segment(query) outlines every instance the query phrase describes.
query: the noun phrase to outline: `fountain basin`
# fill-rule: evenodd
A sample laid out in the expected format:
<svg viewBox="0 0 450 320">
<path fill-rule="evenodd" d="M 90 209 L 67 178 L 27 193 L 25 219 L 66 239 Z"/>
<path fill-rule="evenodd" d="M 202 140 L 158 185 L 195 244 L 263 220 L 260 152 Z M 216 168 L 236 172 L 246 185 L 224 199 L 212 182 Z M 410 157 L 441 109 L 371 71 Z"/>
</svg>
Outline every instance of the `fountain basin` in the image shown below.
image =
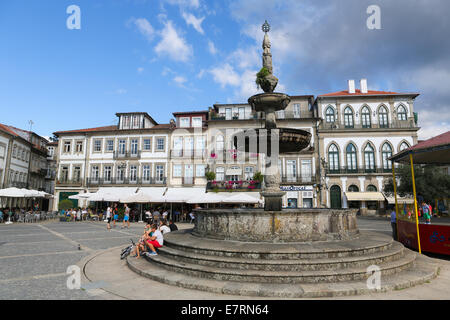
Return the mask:
<svg viewBox="0 0 450 320">
<path fill-rule="evenodd" d="M 267 112 L 268 111 L 280 111 L 286 109 L 291 100 L 291 99 L 287 94 L 281 93 L 264 93 L 258 94 L 253 96 L 248 99 L 249 104 L 257 111 Z"/>
<path fill-rule="evenodd" d="M 265 211 L 261 209 L 195 209 L 196 220 L 193 234 L 203 238 L 250 242 L 262 242 L 279 243 L 347 240 L 355 238 L 359 235 L 356 219 L 356 210 L 352 209 L 337 210 L 329 209 L 285 209 L 281 211 Z"/>
</svg>

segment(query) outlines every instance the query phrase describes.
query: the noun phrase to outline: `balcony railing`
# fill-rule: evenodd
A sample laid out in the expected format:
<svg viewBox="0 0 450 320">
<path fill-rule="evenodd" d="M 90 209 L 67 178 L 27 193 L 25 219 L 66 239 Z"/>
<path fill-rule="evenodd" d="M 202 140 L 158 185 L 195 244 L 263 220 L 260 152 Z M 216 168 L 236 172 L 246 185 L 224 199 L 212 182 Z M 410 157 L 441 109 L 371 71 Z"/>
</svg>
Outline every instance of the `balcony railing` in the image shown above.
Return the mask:
<svg viewBox="0 0 450 320">
<path fill-rule="evenodd" d="M 123 185 L 134 185 L 138 186 L 155 185 L 159 185 L 163 186 L 166 185 L 166 177 L 160 178 L 148 177 L 150 178 L 131 178 L 127 177 L 122 179 L 118 178 L 109 178 L 111 179 L 103 178 L 87 178 L 86 182 L 88 187 L 95 186 L 102 186 Z"/>
<path fill-rule="evenodd" d="M 346 167 L 343 167 L 339 168 L 325 168 L 326 174 L 331 175 L 336 174 L 334 175 L 353 174 L 392 174 L 392 169 L 386 168 L 381 168 L 377 167 L 371 168 L 360 168 L 354 169 Z"/>
<path fill-rule="evenodd" d="M 263 120 L 265 119 L 265 115 L 264 113 L 258 114 L 259 113 L 247 114 L 239 116 L 239 114 L 233 114 L 230 118 L 230 115 L 227 119 L 226 114 L 220 113 L 222 114 L 212 114 L 210 118 L 212 120 L 219 121 L 242 120 L 251 120 L 256 119 Z M 284 113 L 276 113 L 276 118 L 281 120 L 282 119 L 311 119 L 315 117 L 311 114 L 301 114 L 291 111 L 284 111 Z"/>
<path fill-rule="evenodd" d="M 198 150 L 192 149 L 172 149 L 170 152 L 171 158 L 190 158 L 201 159 L 206 158 L 206 150 L 202 149 Z"/>
<path fill-rule="evenodd" d="M 209 155 L 208 154 L 208 158 L 216 162 L 219 161 L 233 161 L 240 160 L 242 156 L 243 153 L 241 153 L 236 150 L 220 150 L 218 151 L 211 151 Z M 248 162 L 249 161 L 257 161 L 259 157 L 259 154 L 255 153 L 244 153 L 244 161 Z"/>
<path fill-rule="evenodd" d="M 135 152 L 127 152 L 129 151 L 123 152 L 119 151 L 115 151 L 113 155 L 113 159 L 117 160 L 126 159 L 140 159 L 141 157 L 141 150 L 139 150 Z"/>
<path fill-rule="evenodd" d="M 246 191 L 250 192 L 255 191 L 260 191 L 261 189 L 261 183 L 257 181 L 252 180 L 249 180 L 245 181 L 209 181 L 207 184 L 207 190 L 214 191 L 221 191 L 225 190 L 230 191 Z"/>
<path fill-rule="evenodd" d="M 56 183 L 61 186 L 81 186 L 82 184 L 82 179 L 58 179 Z"/>
<path fill-rule="evenodd" d="M 287 175 L 288 176 L 282 176 L 281 179 L 281 184 L 308 184 L 315 182 L 315 176 L 311 175 L 305 175 L 303 176 L 299 175 L 295 176 L 291 176 Z"/>
<path fill-rule="evenodd" d="M 320 127 L 323 130 L 350 130 L 373 129 L 413 129 L 418 127 L 413 120 L 408 121 L 395 121 L 389 124 L 385 124 L 373 123 L 365 125 L 360 123 L 349 126 L 342 123 L 335 122 L 331 123 L 323 122 Z"/>
<path fill-rule="evenodd" d="M 28 183 L 26 182 L 10 181 L 8 184 L 9 187 L 22 188 L 23 188 L 27 189 L 28 187 Z"/>
<path fill-rule="evenodd" d="M 182 177 L 182 184 L 185 186 L 191 186 L 195 184 L 195 178 L 193 177 Z"/>
</svg>

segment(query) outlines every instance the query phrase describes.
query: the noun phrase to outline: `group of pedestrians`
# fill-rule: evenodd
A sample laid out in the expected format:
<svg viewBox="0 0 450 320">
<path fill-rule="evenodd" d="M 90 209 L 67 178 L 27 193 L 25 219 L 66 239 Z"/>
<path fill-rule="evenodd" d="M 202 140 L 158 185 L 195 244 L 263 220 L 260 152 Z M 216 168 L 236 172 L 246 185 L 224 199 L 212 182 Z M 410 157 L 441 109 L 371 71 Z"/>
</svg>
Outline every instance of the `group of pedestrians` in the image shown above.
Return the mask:
<svg viewBox="0 0 450 320">
<path fill-rule="evenodd" d="M 117 227 L 116 226 L 116 222 L 118 222 L 119 218 L 119 214 L 117 204 L 114 204 L 112 208 L 108 206 L 106 212 L 107 226 L 107 230 L 111 231 L 111 221 L 113 221 L 113 228 Z M 124 206 L 124 217 L 121 229 L 130 227 L 130 209 L 126 203 Z"/>
<path fill-rule="evenodd" d="M 166 220 L 160 220 L 158 224 L 156 223 L 148 223 L 145 227 L 144 234 L 140 238 L 133 252 L 132 253 L 136 258 L 140 258 L 141 254 L 149 255 L 153 256 L 158 254 L 157 249 L 162 247 L 164 243 L 164 235 L 173 231 L 177 231 L 179 229 L 172 220 L 167 224 Z"/>
</svg>

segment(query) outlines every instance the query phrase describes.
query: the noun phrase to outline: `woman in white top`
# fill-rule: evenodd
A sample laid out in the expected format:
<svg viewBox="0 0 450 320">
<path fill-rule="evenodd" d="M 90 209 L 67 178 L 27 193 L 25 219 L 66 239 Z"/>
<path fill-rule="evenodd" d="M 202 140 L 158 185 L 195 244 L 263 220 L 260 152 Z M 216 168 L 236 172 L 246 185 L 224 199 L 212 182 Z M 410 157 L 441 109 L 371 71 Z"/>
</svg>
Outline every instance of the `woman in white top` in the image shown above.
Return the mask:
<svg viewBox="0 0 450 320">
<path fill-rule="evenodd" d="M 107 229 L 110 230 L 111 230 L 110 221 L 111 223 L 111 208 L 109 207 L 108 206 L 106 214 L 107 222 Z"/>
</svg>

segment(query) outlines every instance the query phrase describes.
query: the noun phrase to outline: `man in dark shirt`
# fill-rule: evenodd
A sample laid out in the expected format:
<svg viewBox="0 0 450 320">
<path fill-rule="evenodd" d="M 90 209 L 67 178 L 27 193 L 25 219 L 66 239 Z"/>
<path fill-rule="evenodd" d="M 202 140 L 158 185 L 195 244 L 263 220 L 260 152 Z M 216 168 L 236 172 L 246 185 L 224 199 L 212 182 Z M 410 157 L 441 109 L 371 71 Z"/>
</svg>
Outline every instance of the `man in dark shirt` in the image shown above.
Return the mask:
<svg viewBox="0 0 450 320">
<path fill-rule="evenodd" d="M 169 227 L 171 231 L 171 232 L 179 230 L 178 229 L 178 227 L 174 224 L 172 220 L 170 220 L 169 223 Z"/>
</svg>

